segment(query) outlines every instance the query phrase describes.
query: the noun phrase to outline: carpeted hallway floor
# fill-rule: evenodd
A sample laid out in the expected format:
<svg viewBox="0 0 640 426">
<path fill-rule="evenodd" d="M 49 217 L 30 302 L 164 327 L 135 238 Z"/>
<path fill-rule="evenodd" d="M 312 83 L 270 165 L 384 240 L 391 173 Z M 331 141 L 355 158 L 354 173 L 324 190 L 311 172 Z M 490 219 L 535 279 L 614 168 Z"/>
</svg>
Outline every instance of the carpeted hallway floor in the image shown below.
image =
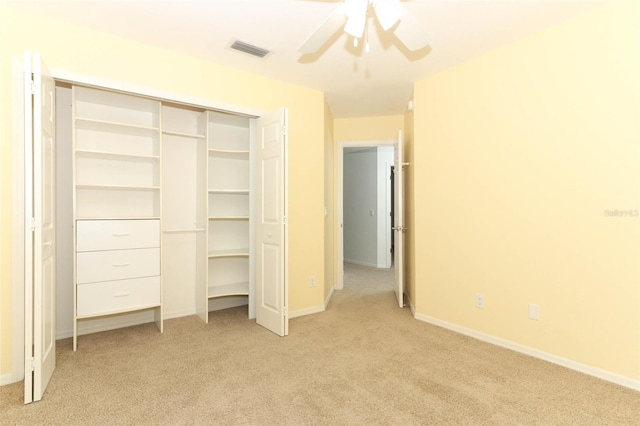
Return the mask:
<svg viewBox="0 0 640 426">
<path fill-rule="evenodd" d="M 279 338 L 246 318 L 246 307 L 210 313 L 211 324 L 205 325 L 196 316 L 167 320 L 162 336 L 151 324 L 84 336 L 80 339 L 78 352 L 72 352 L 70 338 L 58 342 L 58 365 L 43 401 L 26 406 L 22 404 L 22 382 L 0 388 L 0 425 L 62 424 L 66 425 L 135 424 L 172 425 L 186 424 L 311 425 L 371 425 L 375 424 L 420 425 L 470 424 L 474 425 L 640 425 L 640 393 L 414 320 L 408 308 L 398 309 L 392 287 L 392 272 L 347 265 L 344 290 L 335 292 L 326 312 L 290 320 L 290 336 Z"/>
</svg>

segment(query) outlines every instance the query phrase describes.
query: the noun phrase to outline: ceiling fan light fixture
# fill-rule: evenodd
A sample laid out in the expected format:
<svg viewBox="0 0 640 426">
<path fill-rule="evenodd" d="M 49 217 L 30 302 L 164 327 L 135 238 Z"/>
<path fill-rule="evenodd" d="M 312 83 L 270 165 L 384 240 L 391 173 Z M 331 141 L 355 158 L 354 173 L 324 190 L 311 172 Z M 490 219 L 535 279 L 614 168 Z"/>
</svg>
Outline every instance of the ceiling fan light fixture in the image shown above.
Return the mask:
<svg viewBox="0 0 640 426">
<path fill-rule="evenodd" d="M 376 17 L 385 32 L 391 28 L 397 23 L 401 16 L 401 12 L 398 3 L 393 1 L 387 0 L 378 0 L 374 6 Z"/>
</svg>

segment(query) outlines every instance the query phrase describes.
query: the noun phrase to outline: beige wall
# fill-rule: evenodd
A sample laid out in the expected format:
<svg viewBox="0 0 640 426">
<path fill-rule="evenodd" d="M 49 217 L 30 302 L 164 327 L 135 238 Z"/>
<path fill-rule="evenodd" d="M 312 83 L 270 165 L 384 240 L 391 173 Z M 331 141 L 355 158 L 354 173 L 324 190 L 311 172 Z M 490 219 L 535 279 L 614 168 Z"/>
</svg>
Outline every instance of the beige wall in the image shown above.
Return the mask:
<svg viewBox="0 0 640 426">
<path fill-rule="evenodd" d="M 334 118 L 328 105 L 325 101 L 325 109 L 324 113 L 325 127 L 324 131 L 325 143 L 325 155 L 324 159 L 325 163 L 324 173 L 325 203 L 326 212 L 324 233 L 325 241 L 324 247 L 325 253 L 325 282 L 324 291 L 325 301 L 336 283 L 336 249 L 335 226 L 335 176 L 334 172 L 335 156 L 336 149 L 334 143 Z"/>
<path fill-rule="evenodd" d="M 21 61 L 23 50 L 30 50 L 40 52 L 50 68 L 177 93 L 267 111 L 282 106 L 289 107 L 289 254 L 290 312 L 323 305 L 324 287 L 308 288 L 308 276 L 315 275 L 319 284 L 324 282 L 324 177 L 324 96 L 322 92 L 216 65 L 212 63 L 133 42 L 54 20 L 32 16 L 0 4 L 0 91 L 3 95 L 0 99 L 1 193 L 0 314 L 0 375 L 9 374 L 12 369 L 11 247 L 12 175 L 11 161 L 13 113 L 11 107 L 11 61 Z"/>
<path fill-rule="evenodd" d="M 361 117 L 355 118 L 339 118 L 334 120 L 334 137 L 336 144 L 341 142 L 350 141 L 366 141 L 397 140 L 398 130 L 402 130 L 404 125 L 404 119 L 402 115 L 391 115 L 389 116 Z"/>
<path fill-rule="evenodd" d="M 414 179 L 419 191 L 415 190 L 415 263 L 416 307 L 419 314 L 477 331 L 636 380 L 640 379 L 640 217 L 606 217 L 605 209 L 640 210 L 640 39 L 638 29 L 640 2 L 623 1 L 598 7 L 595 11 L 418 82 L 414 88 L 415 104 Z M 527 319 L 528 303 L 540 305 L 540 321 Z M 486 309 L 474 308 L 474 294 L 485 294 Z"/>
</svg>

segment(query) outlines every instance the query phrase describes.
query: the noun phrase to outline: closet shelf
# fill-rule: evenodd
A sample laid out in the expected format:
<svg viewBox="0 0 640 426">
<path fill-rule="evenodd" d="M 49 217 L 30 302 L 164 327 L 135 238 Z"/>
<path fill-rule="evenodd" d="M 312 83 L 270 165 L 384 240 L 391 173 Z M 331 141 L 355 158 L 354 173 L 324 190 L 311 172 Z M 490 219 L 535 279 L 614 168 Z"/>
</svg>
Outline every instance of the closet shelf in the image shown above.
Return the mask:
<svg viewBox="0 0 640 426">
<path fill-rule="evenodd" d="M 216 250 L 209 251 L 208 256 L 210 258 L 215 258 L 236 257 L 249 257 L 249 248 L 240 248 L 238 249 Z"/>
<path fill-rule="evenodd" d="M 222 220 L 235 220 L 244 221 L 249 220 L 249 216 L 241 215 L 237 215 L 233 216 L 211 216 L 207 219 L 215 221 Z"/>
<path fill-rule="evenodd" d="M 74 219 L 77 221 L 84 220 L 102 220 L 100 221 L 109 220 L 159 220 L 161 216 L 135 216 L 127 215 L 125 216 L 78 216 Z"/>
<path fill-rule="evenodd" d="M 205 135 L 195 134 L 184 132 L 175 131 L 167 130 L 162 130 L 163 135 L 175 136 L 188 138 L 205 139 L 206 137 Z"/>
<path fill-rule="evenodd" d="M 210 194 L 231 194 L 244 195 L 248 195 L 250 190 L 246 189 L 209 189 L 208 192 Z"/>
<path fill-rule="evenodd" d="M 159 191 L 161 187 L 157 186 L 148 186 L 126 185 L 113 185 L 91 184 L 76 184 L 76 189 L 82 189 L 105 190 L 114 190 L 137 191 Z"/>
<path fill-rule="evenodd" d="M 210 298 L 228 296 L 249 296 L 249 282 L 240 282 L 242 283 L 237 283 L 222 285 L 214 285 L 208 287 L 208 297 Z"/>
<path fill-rule="evenodd" d="M 124 313 L 133 312 L 157 308 L 161 306 L 160 304 L 150 304 L 148 305 L 136 306 L 132 308 L 128 308 L 115 310 L 111 310 L 85 315 L 77 315 L 76 318 L 78 320 L 92 318 L 100 317 Z"/>
<path fill-rule="evenodd" d="M 155 155 L 141 155 L 118 153 L 101 151 L 89 150 L 76 150 L 76 156 L 83 158 L 108 159 L 121 160 L 140 160 L 155 161 L 159 161 L 159 156 Z"/>
<path fill-rule="evenodd" d="M 76 117 L 75 122 L 76 128 L 96 131 L 116 133 L 133 134 L 141 136 L 157 136 L 160 128 L 110 121 L 100 120 L 88 118 Z"/>
<path fill-rule="evenodd" d="M 226 158 L 248 158 L 249 154 L 249 150 L 227 150 L 221 149 L 209 148 L 208 150 L 209 154 L 215 157 Z"/>
</svg>

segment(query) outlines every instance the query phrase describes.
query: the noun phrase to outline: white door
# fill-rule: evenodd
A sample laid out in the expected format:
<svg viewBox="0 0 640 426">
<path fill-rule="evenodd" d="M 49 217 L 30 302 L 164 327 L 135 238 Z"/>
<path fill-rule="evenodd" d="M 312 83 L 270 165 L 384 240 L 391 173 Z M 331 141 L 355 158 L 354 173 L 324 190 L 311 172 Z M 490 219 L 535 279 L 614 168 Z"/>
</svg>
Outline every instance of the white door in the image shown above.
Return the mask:
<svg viewBox="0 0 640 426">
<path fill-rule="evenodd" d="M 280 336 L 287 336 L 288 330 L 287 246 L 287 130 L 286 126 L 287 110 L 283 108 L 257 119 L 257 162 L 256 185 L 257 195 L 256 236 L 256 322 Z"/>
<path fill-rule="evenodd" d="M 24 61 L 25 77 L 25 255 L 25 404 L 41 399 L 55 367 L 55 328 L 55 203 L 55 82 L 37 54 L 25 53 Z"/>
<path fill-rule="evenodd" d="M 394 174 L 394 256 L 395 282 L 395 291 L 399 307 L 403 308 L 404 279 L 403 274 L 404 270 L 403 241 L 404 233 L 406 229 L 404 225 L 404 178 L 403 167 L 404 163 L 403 152 L 403 138 L 402 131 L 399 131 L 398 140 L 395 147 Z"/>
</svg>

